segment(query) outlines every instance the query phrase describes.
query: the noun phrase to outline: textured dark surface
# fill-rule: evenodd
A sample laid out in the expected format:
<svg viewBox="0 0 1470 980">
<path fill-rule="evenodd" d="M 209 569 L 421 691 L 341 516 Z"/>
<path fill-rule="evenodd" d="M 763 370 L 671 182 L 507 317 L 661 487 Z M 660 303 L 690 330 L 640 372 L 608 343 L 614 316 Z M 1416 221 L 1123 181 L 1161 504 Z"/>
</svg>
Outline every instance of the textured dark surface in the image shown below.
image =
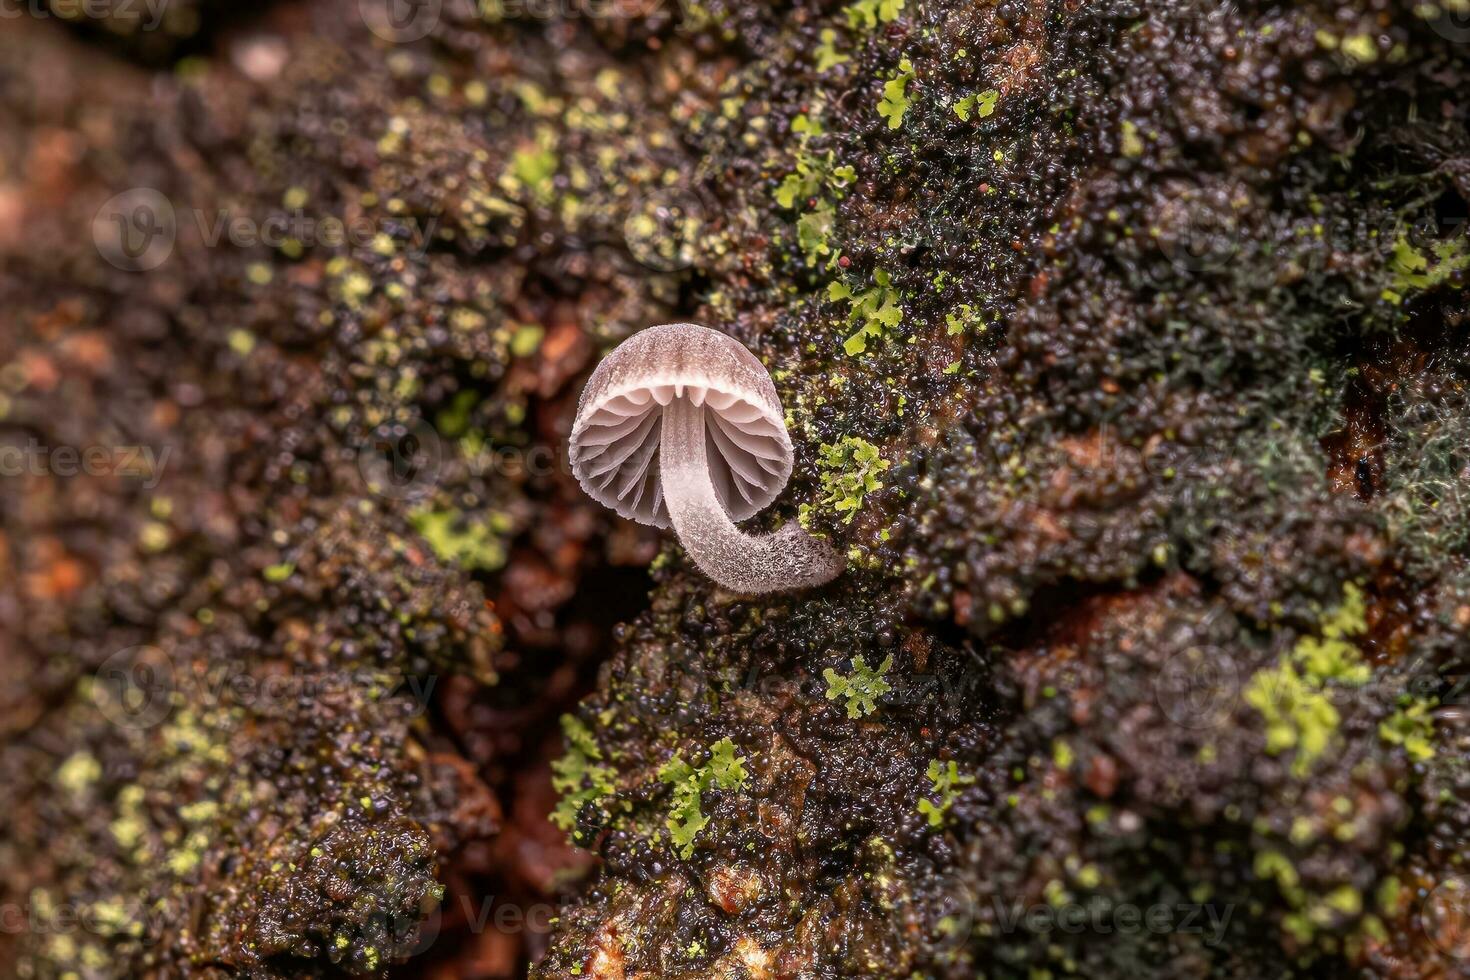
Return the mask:
<svg viewBox="0 0 1470 980">
<path fill-rule="evenodd" d="M 421 37 L 394 44 L 368 28 L 357 2 L 319 0 L 236 12 L 206 3 L 172 35 L 26 17 L 0 27 L 0 447 L 45 460 L 0 477 L 0 870 L 0 974 L 28 977 L 407 975 L 586 977 L 1452 977 L 1470 974 L 1466 673 L 1470 660 L 1470 325 L 1467 320 L 1470 35 L 1457 2 L 1095 3 L 571 4 L 568 17 L 529 17 L 527 5 L 446 3 Z M 721 326 L 770 366 L 797 453 L 791 484 L 753 530 L 799 519 L 847 554 L 849 572 L 822 590 L 756 601 L 715 591 L 665 538 L 619 521 L 580 494 L 563 455 L 579 388 L 601 353 L 643 325 L 684 320 Z M 128 272 L 105 201 L 147 187 L 174 211 L 174 243 L 156 269 Z M 496 926 L 494 912 L 563 904 L 555 925 Z M 331 216 L 366 232 L 344 245 L 318 223 Z M 104 452 L 74 476 L 61 447 Z M 272 218 L 289 233 L 251 239 Z"/>
</svg>

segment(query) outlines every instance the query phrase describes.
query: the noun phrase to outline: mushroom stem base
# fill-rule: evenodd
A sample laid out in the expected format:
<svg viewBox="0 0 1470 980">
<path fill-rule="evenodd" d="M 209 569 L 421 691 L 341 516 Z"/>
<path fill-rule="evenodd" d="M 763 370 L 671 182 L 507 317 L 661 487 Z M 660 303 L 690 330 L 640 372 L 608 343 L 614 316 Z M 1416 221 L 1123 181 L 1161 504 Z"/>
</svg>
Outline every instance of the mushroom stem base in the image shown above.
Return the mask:
<svg viewBox="0 0 1470 980">
<path fill-rule="evenodd" d="M 683 547 L 699 568 L 718 584 L 733 591 L 755 594 L 823 585 L 841 573 L 845 563 L 825 541 L 812 536 L 793 520 L 771 534 L 751 536 L 739 531 L 719 501 L 708 469 L 704 407 L 693 405 L 687 398 L 675 397 L 663 412 L 660 449 L 661 485 L 673 528 Z"/>
</svg>

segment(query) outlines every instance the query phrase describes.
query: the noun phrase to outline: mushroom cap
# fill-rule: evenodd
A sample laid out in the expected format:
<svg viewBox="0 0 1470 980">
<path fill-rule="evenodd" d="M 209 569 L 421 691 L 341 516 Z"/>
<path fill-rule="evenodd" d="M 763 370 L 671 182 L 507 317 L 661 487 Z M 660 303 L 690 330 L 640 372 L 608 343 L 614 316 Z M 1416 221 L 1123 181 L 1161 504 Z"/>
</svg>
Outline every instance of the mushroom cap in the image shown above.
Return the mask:
<svg viewBox="0 0 1470 980">
<path fill-rule="evenodd" d="M 789 477 L 794 457 L 778 395 L 764 365 L 738 341 L 707 327 L 687 322 L 650 327 L 635 334 L 604 357 L 582 392 L 570 442 L 570 458 L 574 474 L 587 494 L 627 519 L 663 528 L 669 527 L 669 514 L 663 498 L 659 460 L 663 408 L 676 397 L 704 405 L 706 451 L 717 496 L 732 520 L 742 520 L 764 509 L 781 491 Z"/>
</svg>

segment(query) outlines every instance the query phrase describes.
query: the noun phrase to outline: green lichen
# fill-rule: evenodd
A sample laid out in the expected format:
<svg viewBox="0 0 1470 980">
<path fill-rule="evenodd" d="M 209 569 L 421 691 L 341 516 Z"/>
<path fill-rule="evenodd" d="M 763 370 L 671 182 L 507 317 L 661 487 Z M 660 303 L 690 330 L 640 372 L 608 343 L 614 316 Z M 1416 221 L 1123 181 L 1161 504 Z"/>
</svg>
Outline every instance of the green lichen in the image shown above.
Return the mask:
<svg viewBox="0 0 1470 980">
<path fill-rule="evenodd" d="M 442 436 L 452 439 L 462 438 L 469 429 L 471 413 L 480 401 L 480 396 L 475 390 L 464 390 L 456 393 L 449 405 L 440 411 L 435 419 L 435 427 Z"/>
<path fill-rule="evenodd" d="M 836 45 L 838 35 L 836 30 L 832 28 L 824 28 L 820 34 L 821 42 L 815 52 L 817 59 L 816 69 L 819 73 L 823 73 L 836 66 L 847 62 L 851 60 L 849 56 L 840 52 Z"/>
<path fill-rule="evenodd" d="M 489 522 L 471 519 L 455 510 L 441 510 L 422 508 L 409 514 L 410 523 L 423 537 L 439 559 L 467 569 L 494 571 L 504 566 L 507 558 L 505 546 Z"/>
<path fill-rule="evenodd" d="M 848 26 L 853 30 L 869 31 L 881 24 L 891 23 L 897 19 L 905 4 L 905 0 L 857 0 L 844 9 Z"/>
<path fill-rule="evenodd" d="M 91 752 L 79 751 L 70 756 L 58 769 L 56 775 L 57 783 L 72 796 L 80 796 L 98 780 L 102 773 L 101 766 Z"/>
<path fill-rule="evenodd" d="M 1434 737 L 1435 729 L 1431 703 L 1416 700 L 1380 723 L 1379 730 L 1380 737 L 1386 742 L 1403 747 L 1411 760 L 1415 762 L 1426 762 L 1435 757 Z"/>
<path fill-rule="evenodd" d="M 869 340 L 884 338 L 901 324 L 903 315 L 898 291 L 891 286 L 891 275 L 881 268 L 874 271 L 874 286 L 855 295 L 847 284 L 839 281 L 831 283 L 828 288 L 828 299 L 835 301 L 847 299 L 850 303 L 848 323 L 858 325 L 859 329 L 844 340 L 844 352 L 852 357 L 867 352 Z"/>
<path fill-rule="evenodd" d="M 956 102 L 953 108 L 957 116 L 963 121 L 968 121 L 972 114 L 982 119 L 991 115 L 995 110 L 1000 94 L 998 90 L 990 89 L 982 92 L 969 95 Z"/>
<path fill-rule="evenodd" d="M 615 790 L 615 772 L 611 767 L 599 763 L 603 755 L 590 729 L 573 715 L 568 714 L 561 716 L 561 724 L 568 749 L 564 756 L 552 762 L 552 786 L 562 796 L 548 819 L 563 831 L 571 831 L 575 826 L 578 813 L 586 803 L 609 795 Z"/>
<path fill-rule="evenodd" d="M 1340 715 L 1330 698 L 1329 684 L 1351 687 L 1361 686 L 1371 678 L 1371 669 L 1348 638 L 1366 632 L 1365 606 L 1360 588 L 1349 582 L 1343 588 L 1343 601 L 1319 621 L 1319 636 L 1302 637 L 1276 667 L 1261 669 L 1251 678 L 1244 691 L 1245 701 L 1260 712 L 1266 723 L 1266 751 L 1274 756 L 1294 749 L 1293 773 L 1304 777 L 1329 746 L 1340 724 Z"/>
<path fill-rule="evenodd" d="M 829 268 L 837 257 L 828 240 L 836 218 L 835 201 L 841 201 L 847 187 L 856 178 L 851 166 L 837 166 L 832 150 L 821 156 L 808 152 L 804 146 L 796 155 L 796 170 L 786 176 L 773 193 L 777 202 L 783 208 L 806 209 L 797 222 L 798 245 L 809 264 L 815 266 L 825 257 L 830 257 Z M 792 127 L 803 137 L 820 134 L 820 124 L 803 114 Z"/>
<path fill-rule="evenodd" d="M 1363 634 L 1367 630 L 1365 600 L 1360 589 L 1352 583 L 1345 583 L 1342 603 L 1320 621 L 1320 637 L 1303 637 L 1295 646 L 1292 655 L 1306 678 L 1319 686 L 1334 681 L 1351 686 L 1361 686 L 1371 678 L 1371 668 L 1362 658 L 1357 648 L 1347 638 Z"/>
<path fill-rule="evenodd" d="M 974 776 L 960 775 L 956 761 L 951 760 L 946 765 L 937 760 L 931 760 L 926 774 L 931 782 L 931 792 L 937 795 L 937 800 L 922 798 L 918 801 L 917 809 L 919 813 L 926 815 L 930 827 L 938 828 L 943 825 L 946 813 L 954 804 L 961 788 L 975 783 Z"/>
<path fill-rule="evenodd" d="M 1326 750 L 1339 725 L 1340 717 L 1336 709 L 1318 687 L 1298 673 L 1289 661 L 1273 669 L 1263 669 L 1254 675 L 1245 690 L 1245 701 L 1261 713 L 1266 723 L 1266 751 L 1273 756 L 1293 749 L 1297 750 L 1292 772 L 1303 777 Z"/>
<path fill-rule="evenodd" d="M 557 141 L 555 129 L 548 125 L 540 125 L 535 132 L 535 141 L 533 145 L 524 146 L 514 152 L 504 185 L 509 192 L 517 192 L 523 189 L 529 191 L 532 197 L 542 203 L 548 203 L 554 196 L 552 180 L 559 167 L 559 158 L 556 151 Z"/>
<path fill-rule="evenodd" d="M 712 788 L 738 791 L 748 777 L 744 766 L 745 756 L 736 756 L 736 746 L 727 736 L 711 745 L 709 761 L 699 767 L 691 766 L 677 752 L 658 772 L 658 780 L 672 787 L 672 802 L 665 823 L 674 847 L 683 859 L 692 857 L 696 835 L 710 822 L 701 809 L 702 794 Z"/>
<path fill-rule="evenodd" d="M 1137 159 L 1142 156 L 1145 148 L 1136 124 L 1128 120 L 1124 120 L 1121 125 L 1121 151 L 1125 157 Z"/>
<path fill-rule="evenodd" d="M 878 114 L 887 120 L 889 129 L 897 129 L 901 127 L 910 103 L 906 90 L 908 83 L 914 79 L 913 65 L 908 58 L 902 58 L 899 64 L 897 75 L 884 84 L 883 93 L 878 105 Z"/>
<path fill-rule="evenodd" d="M 516 357 L 529 357 L 538 350 L 545 335 L 544 327 L 534 324 L 524 324 L 516 327 L 510 339 L 509 348 L 511 354 Z"/>
<path fill-rule="evenodd" d="M 267 566 L 262 572 L 262 576 L 268 583 L 279 583 L 288 579 L 294 570 L 294 564 L 290 562 L 283 562 Z"/>
<path fill-rule="evenodd" d="M 1374 62 L 1379 57 L 1375 39 L 1370 34 L 1355 34 L 1343 38 L 1340 45 L 1342 51 L 1356 62 L 1365 64 Z"/>
<path fill-rule="evenodd" d="M 850 523 L 862 505 L 866 495 L 880 490 L 884 484 L 877 477 L 891 466 L 890 462 L 882 457 L 875 446 L 858 437 L 848 436 L 835 445 L 823 444 L 819 449 L 818 465 L 820 470 L 821 503 L 830 507 L 840 515 L 845 515 L 842 522 Z M 809 524 L 812 513 L 811 505 L 802 505 L 800 517 L 804 525 Z"/>
<path fill-rule="evenodd" d="M 829 202 L 821 201 L 814 209 L 801 217 L 797 222 L 798 238 L 798 245 L 809 264 L 816 265 L 823 258 L 832 254 L 829 238 L 835 219 L 835 209 Z"/>
<path fill-rule="evenodd" d="M 1427 254 L 1414 246 L 1406 236 L 1401 235 L 1395 244 L 1389 265 L 1394 276 L 1393 296 L 1386 296 L 1390 301 L 1412 291 L 1431 290 L 1451 282 L 1470 267 L 1470 252 L 1463 237 L 1433 244 Z"/>
<path fill-rule="evenodd" d="M 876 712 L 878 699 L 889 693 L 892 689 L 884 677 L 892 666 L 893 658 L 890 654 L 875 671 L 869 668 L 863 656 L 858 654 L 852 660 L 853 674 L 846 676 L 841 675 L 831 668 L 824 669 L 823 676 L 827 683 L 826 699 L 835 701 L 840 698 L 845 700 L 847 717 L 853 720 Z"/>
</svg>

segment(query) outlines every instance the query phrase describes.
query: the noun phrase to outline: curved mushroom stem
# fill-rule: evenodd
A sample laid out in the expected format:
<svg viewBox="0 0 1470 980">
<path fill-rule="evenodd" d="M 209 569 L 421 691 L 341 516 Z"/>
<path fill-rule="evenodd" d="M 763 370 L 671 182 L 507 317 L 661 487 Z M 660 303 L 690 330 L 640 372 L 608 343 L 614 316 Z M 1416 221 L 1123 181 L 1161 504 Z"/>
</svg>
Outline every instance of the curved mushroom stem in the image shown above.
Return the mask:
<svg viewBox="0 0 1470 980">
<path fill-rule="evenodd" d="M 826 542 L 809 534 L 794 520 L 771 534 L 750 536 L 737 528 L 717 498 L 707 462 L 704 406 L 692 404 L 688 398 L 676 397 L 664 408 L 660 446 L 661 486 L 673 527 L 685 550 L 703 572 L 725 588 L 744 593 L 760 593 L 816 586 L 830 581 L 842 572 L 846 564 Z"/>
</svg>

